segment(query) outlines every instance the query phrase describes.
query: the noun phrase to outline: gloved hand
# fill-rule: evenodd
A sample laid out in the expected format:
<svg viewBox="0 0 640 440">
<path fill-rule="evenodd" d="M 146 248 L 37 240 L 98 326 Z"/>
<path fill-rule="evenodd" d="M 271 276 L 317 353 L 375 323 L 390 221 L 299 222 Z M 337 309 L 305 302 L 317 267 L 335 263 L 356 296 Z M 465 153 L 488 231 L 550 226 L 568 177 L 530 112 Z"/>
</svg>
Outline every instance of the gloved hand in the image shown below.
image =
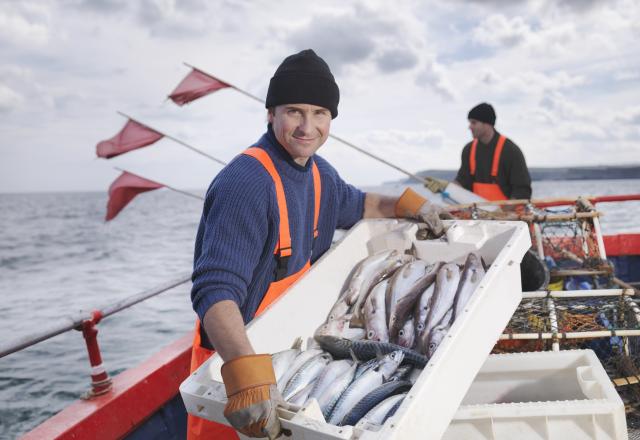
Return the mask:
<svg viewBox="0 0 640 440">
<path fill-rule="evenodd" d="M 436 237 L 440 237 L 444 232 L 444 226 L 440 218 L 453 218 L 448 212 L 444 211 L 438 206 L 432 203 L 408 187 L 403 193 L 396 203 L 395 212 L 397 217 L 404 218 L 408 218 L 418 220 L 425 224 L 430 233 Z"/>
<path fill-rule="evenodd" d="M 223 364 L 221 371 L 228 399 L 224 412 L 225 417 L 236 430 L 250 437 L 267 437 L 274 440 L 280 433 L 281 428 L 276 411 L 276 406 L 288 406 L 281 396 L 277 388 L 270 354 L 258 354 L 238 357 Z"/>
<path fill-rule="evenodd" d="M 434 193 L 439 193 L 445 190 L 449 183 L 447 180 L 430 177 L 425 177 L 426 182 L 424 184 L 427 189 Z"/>
</svg>

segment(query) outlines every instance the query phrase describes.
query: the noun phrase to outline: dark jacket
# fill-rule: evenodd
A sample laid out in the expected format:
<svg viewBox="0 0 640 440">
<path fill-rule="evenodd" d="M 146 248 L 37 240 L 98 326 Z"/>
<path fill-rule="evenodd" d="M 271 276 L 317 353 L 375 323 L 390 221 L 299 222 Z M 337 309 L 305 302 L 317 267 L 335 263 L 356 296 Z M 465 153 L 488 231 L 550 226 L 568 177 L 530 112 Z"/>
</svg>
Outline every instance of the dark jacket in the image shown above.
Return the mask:
<svg viewBox="0 0 640 440">
<path fill-rule="evenodd" d="M 531 180 L 523 153 L 516 144 L 507 138 L 502 151 L 498 169 L 497 182 L 494 182 L 491 176 L 491 170 L 495 148 L 500 134 L 496 131 L 488 145 L 479 141 L 476 150 L 476 167 L 475 180 L 470 173 L 470 158 L 471 142 L 465 145 L 461 157 L 461 165 L 455 180 L 461 184 L 464 188 L 471 191 L 473 182 L 485 183 L 498 183 L 503 193 L 510 199 L 530 199 L 532 193 Z"/>
</svg>

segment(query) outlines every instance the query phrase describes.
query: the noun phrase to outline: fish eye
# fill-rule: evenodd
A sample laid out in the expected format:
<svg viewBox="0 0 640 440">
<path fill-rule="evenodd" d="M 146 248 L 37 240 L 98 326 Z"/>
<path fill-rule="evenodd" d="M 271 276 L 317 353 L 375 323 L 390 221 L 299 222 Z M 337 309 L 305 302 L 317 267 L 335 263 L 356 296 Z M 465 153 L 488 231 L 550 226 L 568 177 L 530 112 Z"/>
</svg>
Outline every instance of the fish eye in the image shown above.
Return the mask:
<svg viewBox="0 0 640 440">
<path fill-rule="evenodd" d="M 418 324 L 417 326 L 417 330 L 421 331 L 422 330 L 424 329 L 424 325 L 422 324 Z"/>
<path fill-rule="evenodd" d="M 374 331 L 372 330 L 370 330 L 367 334 L 367 338 L 370 339 L 372 339 L 375 335 Z"/>
<path fill-rule="evenodd" d="M 402 328 L 399 332 L 399 336 L 404 336 L 404 331 Z"/>
</svg>

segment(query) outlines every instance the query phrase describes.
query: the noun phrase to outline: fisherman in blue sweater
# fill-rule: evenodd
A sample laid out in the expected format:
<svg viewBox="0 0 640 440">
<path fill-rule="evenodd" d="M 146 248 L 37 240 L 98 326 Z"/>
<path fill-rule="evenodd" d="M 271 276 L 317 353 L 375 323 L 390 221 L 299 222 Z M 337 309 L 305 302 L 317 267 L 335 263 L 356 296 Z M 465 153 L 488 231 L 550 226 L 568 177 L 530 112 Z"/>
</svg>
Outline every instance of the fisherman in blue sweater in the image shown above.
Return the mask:
<svg viewBox="0 0 640 440">
<path fill-rule="evenodd" d="M 439 209 L 408 188 L 400 198 L 363 192 L 343 181 L 331 165 L 315 153 L 328 138 L 331 122 L 338 114 L 339 89 L 326 62 L 309 49 L 287 57 L 277 69 L 269 85 L 266 102 L 269 122 L 267 132 L 250 148 L 238 156 L 215 177 L 207 193 L 195 246 L 192 297 L 193 306 L 199 317 L 195 335 L 191 366 L 192 372 L 209 357 L 215 348 L 225 362 L 221 371 L 228 398 L 224 414 L 234 428 L 248 436 L 274 438 L 281 432 L 275 406 L 286 405 L 278 393 L 270 355 L 254 353 L 244 326 L 280 295 L 329 248 L 336 229 L 347 229 L 363 218 L 388 217 L 406 217 L 419 219 L 431 226 L 432 232 L 437 235 L 443 232 Z M 227 427 L 189 415 L 188 438 L 237 438 L 236 432 Z"/>
</svg>

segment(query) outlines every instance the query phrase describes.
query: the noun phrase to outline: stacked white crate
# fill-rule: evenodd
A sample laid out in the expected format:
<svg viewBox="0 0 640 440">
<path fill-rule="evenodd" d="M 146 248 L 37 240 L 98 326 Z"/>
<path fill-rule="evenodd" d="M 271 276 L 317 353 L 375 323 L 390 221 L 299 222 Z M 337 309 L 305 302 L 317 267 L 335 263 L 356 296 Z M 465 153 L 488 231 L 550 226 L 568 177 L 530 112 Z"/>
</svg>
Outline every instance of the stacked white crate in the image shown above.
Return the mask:
<svg viewBox="0 0 640 440">
<path fill-rule="evenodd" d="M 489 356 L 467 393 L 442 440 L 508 440 L 512 439 L 527 440 L 627 440 L 627 432 L 624 405 L 593 350 L 570 350 L 558 352 L 539 352 L 495 355 Z"/>
</svg>

